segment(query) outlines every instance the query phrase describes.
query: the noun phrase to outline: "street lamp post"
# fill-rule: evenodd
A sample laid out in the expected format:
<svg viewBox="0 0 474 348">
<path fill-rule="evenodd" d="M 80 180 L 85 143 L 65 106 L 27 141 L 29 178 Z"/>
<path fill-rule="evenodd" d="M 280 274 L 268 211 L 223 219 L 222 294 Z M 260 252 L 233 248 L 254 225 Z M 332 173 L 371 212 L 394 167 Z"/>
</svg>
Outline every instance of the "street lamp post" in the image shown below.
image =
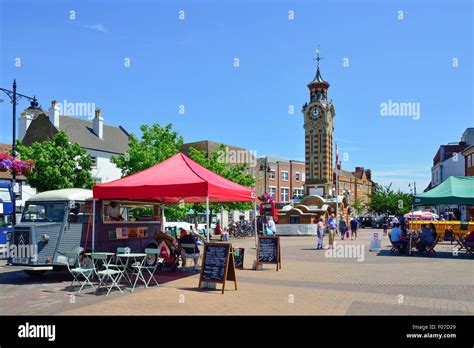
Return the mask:
<svg viewBox="0 0 474 348">
<path fill-rule="evenodd" d="M 265 161 L 264 163 L 261 163 L 259 170 L 264 172 L 264 194 L 267 193 L 267 174 L 271 172 L 271 168 L 269 164 Z M 265 231 L 266 225 L 266 217 L 262 222 L 262 227 L 263 231 Z M 262 213 L 261 208 L 260 210 L 260 216 Z M 256 233 L 257 235 L 257 230 Z"/>
<path fill-rule="evenodd" d="M 262 163 L 260 166 L 259 170 L 262 171 L 264 171 L 264 192 L 262 193 L 267 193 L 267 174 L 271 172 L 271 168 L 269 164 L 265 162 L 265 164 Z"/>
<path fill-rule="evenodd" d="M 17 88 L 16 81 L 14 78 L 12 90 L 1 88 L 0 89 L 3 92 L 9 97 L 12 104 L 12 156 L 16 158 L 16 108 L 18 101 L 23 98 L 29 100 L 31 108 L 36 109 L 38 108 L 38 104 L 37 100 L 35 96 L 31 97 L 18 93 L 17 92 Z M 14 226 L 16 223 L 16 194 L 14 191 L 12 204 L 13 208 L 12 222 Z M 16 189 L 15 188 L 16 182 L 16 172 L 12 170 L 12 190 Z"/>
</svg>

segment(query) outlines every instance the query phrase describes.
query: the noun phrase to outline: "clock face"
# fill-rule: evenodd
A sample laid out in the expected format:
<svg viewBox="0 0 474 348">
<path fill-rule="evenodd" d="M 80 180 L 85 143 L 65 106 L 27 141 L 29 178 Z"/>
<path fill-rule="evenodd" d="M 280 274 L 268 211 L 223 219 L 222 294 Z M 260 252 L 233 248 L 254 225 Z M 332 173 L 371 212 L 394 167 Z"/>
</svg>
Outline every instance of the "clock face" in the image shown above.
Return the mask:
<svg viewBox="0 0 474 348">
<path fill-rule="evenodd" d="M 314 107 L 311 111 L 311 117 L 314 119 L 318 118 L 321 114 L 321 110 L 317 107 Z"/>
</svg>

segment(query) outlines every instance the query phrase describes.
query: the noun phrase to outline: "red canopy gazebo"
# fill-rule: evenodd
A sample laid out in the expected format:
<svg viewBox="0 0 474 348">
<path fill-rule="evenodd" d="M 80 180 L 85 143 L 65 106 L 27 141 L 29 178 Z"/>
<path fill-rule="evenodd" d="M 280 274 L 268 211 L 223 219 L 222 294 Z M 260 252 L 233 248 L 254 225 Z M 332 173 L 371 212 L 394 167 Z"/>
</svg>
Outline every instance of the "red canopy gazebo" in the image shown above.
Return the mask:
<svg viewBox="0 0 474 348">
<path fill-rule="evenodd" d="M 209 202 L 247 202 L 254 201 L 254 217 L 256 213 L 256 199 L 254 190 L 240 185 L 222 177 L 202 166 L 183 154 L 179 153 L 170 158 L 145 170 L 114 181 L 102 184 L 98 184 L 93 187 L 93 199 L 117 199 L 150 201 L 166 203 L 206 203 L 206 211 L 209 211 Z M 209 240 L 209 215 L 206 214 L 207 218 L 208 238 Z M 93 239 L 95 232 L 93 226 Z"/>
</svg>

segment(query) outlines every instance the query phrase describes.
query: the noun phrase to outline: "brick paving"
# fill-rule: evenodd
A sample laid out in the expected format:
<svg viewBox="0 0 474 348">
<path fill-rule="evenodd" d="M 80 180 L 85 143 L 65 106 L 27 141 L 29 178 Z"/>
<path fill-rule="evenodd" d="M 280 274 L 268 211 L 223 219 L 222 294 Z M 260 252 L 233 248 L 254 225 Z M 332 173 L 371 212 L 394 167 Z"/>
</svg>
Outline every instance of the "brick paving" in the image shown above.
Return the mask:
<svg viewBox="0 0 474 348">
<path fill-rule="evenodd" d="M 159 274 L 157 278 L 163 285 L 146 289 L 141 288 L 132 293 L 121 294 L 116 291 L 107 297 L 94 295 L 89 291 L 74 296 L 75 302 L 71 303 L 71 295 L 63 288 L 69 283 L 64 272 L 52 273 L 41 280 L 33 281 L 21 273 L 0 269 L 0 309 L 3 314 L 40 314 L 115 315 L 210 315 L 214 314 L 229 315 L 261 314 L 284 315 L 312 314 L 327 315 L 403 315 L 474 315 L 474 259 L 462 253 L 455 257 L 451 251 L 453 247 L 448 243 L 439 244 L 436 248 L 439 256 L 406 256 L 389 253 L 388 240 L 384 237 L 381 253 L 369 252 L 369 230 L 361 230 L 358 241 L 337 241 L 339 245 L 356 244 L 364 245 L 364 260 L 360 263 L 354 258 L 327 258 L 324 251 L 314 249 L 315 237 L 282 237 L 282 269 L 277 273 L 272 265 L 265 265 L 262 271 L 251 270 L 255 254 L 253 239 L 240 239 L 232 241 L 234 246 L 246 248 L 244 270 L 237 270 L 238 290 L 234 290 L 232 281 L 227 284 L 225 294 L 215 290 L 197 289 L 199 274 L 177 272 Z"/>
</svg>

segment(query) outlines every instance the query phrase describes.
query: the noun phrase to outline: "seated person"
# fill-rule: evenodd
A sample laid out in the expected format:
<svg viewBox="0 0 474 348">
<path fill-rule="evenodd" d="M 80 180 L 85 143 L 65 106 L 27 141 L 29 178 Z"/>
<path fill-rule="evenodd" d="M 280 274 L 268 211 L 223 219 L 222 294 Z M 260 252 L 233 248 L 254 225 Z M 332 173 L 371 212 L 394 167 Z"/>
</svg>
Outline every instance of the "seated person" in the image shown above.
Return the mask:
<svg viewBox="0 0 474 348">
<path fill-rule="evenodd" d="M 197 231 L 194 225 L 190 225 L 190 230 L 189 230 L 191 234 L 192 235 L 193 235 L 197 238 L 201 240 L 205 240 L 204 236 L 200 234 L 198 230 Z"/>
<path fill-rule="evenodd" d="M 179 240 L 179 245 L 186 244 L 191 244 L 195 246 L 191 248 L 186 247 L 181 249 L 182 263 L 182 270 L 184 271 L 186 268 L 186 262 L 188 257 L 194 259 L 194 269 L 197 270 L 198 268 L 198 262 L 200 255 L 200 251 L 198 245 L 197 245 L 195 236 L 187 233 L 187 231 L 180 227 L 180 234 L 181 238 Z"/>
<path fill-rule="evenodd" d="M 421 232 L 419 236 L 419 240 L 416 242 L 416 246 L 419 251 L 421 252 L 425 251 L 427 247 L 433 244 L 434 240 L 434 234 L 433 229 L 426 225 L 422 225 Z"/>
<path fill-rule="evenodd" d="M 108 221 L 122 221 L 124 220 L 120 213 L 120 208 L 116 201 L 111 201 L 109 205 L 107 206 L 106 210 L 105 215 L 108 216 Z"/>
<path fill-rule="evenodd" d="M 474 231 L 470 232 L 464 239 L 464 244 L 466 244 L 468 246 L 474 246 Z"/>
<path fill-rule="evenodd" d="M 392 242 L 396 243 L 400 243 L 402 241 L 402 237 L 403 231 L 399 224 L 395 224 L 395 227 L 392 229 L 390 238 Z"/>
<path fill-rule="evenodd" d="M 407 246 L 408 243 L 406 239 L 406 231 L 404 231 L 401 226 L 400 228 L 400 223 L 395 223 L 394 227 L 391 231 L 390 239 L 392 243 L 401 245 L 400 246 L 400 252 L 402 253 L 406 252 Z"/>
</svg>

